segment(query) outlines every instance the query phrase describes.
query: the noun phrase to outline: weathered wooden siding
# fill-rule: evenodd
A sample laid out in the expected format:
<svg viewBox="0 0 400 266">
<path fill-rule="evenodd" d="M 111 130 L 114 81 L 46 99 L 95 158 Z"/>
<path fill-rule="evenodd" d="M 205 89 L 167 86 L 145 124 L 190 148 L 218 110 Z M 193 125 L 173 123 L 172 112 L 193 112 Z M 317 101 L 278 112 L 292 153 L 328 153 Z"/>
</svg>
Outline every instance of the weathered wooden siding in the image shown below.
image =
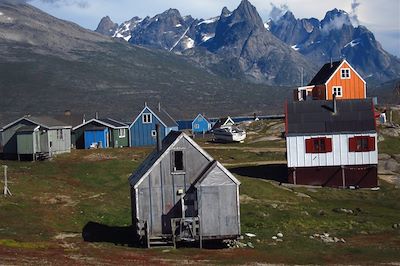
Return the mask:
<svg viewBox="0 0 400 266">
<path fill-rule="evenodd" d="M 203 179 L 197 191 L 199 206 L 200 223 L 202 235 L 205 237 L 235 236 L 240 234 L 240 226 L 238 204 L 238 186 L 220 169 L 216 167 Z"/>
<path fill-rule="evenodd" d="M 60 129 L 62 133 L 62 138 L 57 137 L 57 130 L 55 129 L 50 129 L 52 130 L 48 130 L 48 144 L 49 150 L 52 154 L 56 154 L 70 152 L 71 148 L 71 129 Z"/>
<path fill-rule="evenodd" d="M 289 136 L 287 138 L 287 151 L 288 167 L 320 167 L 327 166 L 350 165 L 370 165 L 378 163 L 377 134 L 373 133 L 374 134 L 344 134 L 324 135 L 312 136 L 313 137 L 323 137 L 332 138 L 332 152 L 324 153 L 306 153 L 305 140 L 311 138 L 311 136 Z M 350 138 L 355 136 L 366 136 L 375 137 L 375 151 L 365 152 L 349 152 L 349 138 Z"/>
<path fill-rule="evenodd" d="M 167 153 L 162 159 L 160 164 L 153 168 L 151 172 L 138 186 L 136 191 L 137 195 L 133 194 L 130 196 L 138 198 L 138 210 L 137 217 L 133 217 L 135 222 L 136 219 L 141 220 L 148 220 L 150 231 L 153 235 L 167 234 L 171 232 L 170 223 L 170 219 L 174 217 L 181 217 L 181 211 L 178 203 L 180 199 L 177 193 L 178 189 L 184 189 L 185 193 L 187 192 L 197 176 L 203 171 L 209 162 L 207 158 L 191 145 L 185 138 L 181 138 L 172 150 L 183 150 L 184 156 L 185 171 L 181 173 L 173 173 L 171 165 L 171 153 Z"/>
<path fill-rule="evenodd" d="M 17 154 L 17 138 L 16 133 L 18 129 L 24 126 L 31 126 L 35 124 L 25 120 L 21 120 L 20 122 L 10 127 L 3 131 L 3 153 L 6 154 Z"/>
<path fill-rule="evenodd" d="M 37 151 L 36 143 L 38 141 L 36 140 L 37 132 L 18 132 L 17 135 L 17 154 L 35 154 Z"/>
<path fill-rule="evenodd" d="M 366 86 L 362 79 L 354 72 L 345 61 L 327 84 L 327 92 L 328 94 L 326 100 L 332 100 L 333 91 L 332 88 L 336 86 L 341 86 L 343 95 L 342 97 L 337 97 L 337 99 L 366 99 Z M 346 68 L 350 69 L 350 79 L 341 79 L 341 69 Z"/>
</svg>

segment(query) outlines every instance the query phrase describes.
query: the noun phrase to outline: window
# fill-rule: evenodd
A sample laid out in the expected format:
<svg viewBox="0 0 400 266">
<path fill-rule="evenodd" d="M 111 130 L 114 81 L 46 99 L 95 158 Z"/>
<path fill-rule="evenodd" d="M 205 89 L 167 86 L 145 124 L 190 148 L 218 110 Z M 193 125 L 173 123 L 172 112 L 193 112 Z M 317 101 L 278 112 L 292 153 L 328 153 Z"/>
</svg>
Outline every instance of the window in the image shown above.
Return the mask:
<svg viewBox="0 0 400 266">
<path fill-rule="evenodd" d="M 125 133 L 125 129 L 119 129 L 119 138 L 124 138 L 126 136 Z"/>
<path fill-rule="evenodd" d="M 154 137 L 158 136 L 157 135 L 157 134 L 156 130 L 152 130 L 151 132 L 151 136 Z"/>
<path fill-rule="evenodd" d="M 341 71 L 341 79 L 350 79 L 350 69 L 348 68 L 342 68 Z"/>
<path fill-rule="evenodd" d="M 306 139 L 306 153 L 323 153 L 332 152 L 332 140 L 331 138 L 321 137 L 319 138 L 314 138 Z"/>
<path fill-rule="evenodd" d="M 335 96 L 338 97 L 342 97 L 343 93 L 342 95 L 342 87 L 338 86 L 332 88 L 333 92 L 333 94 L 337 95 Z"/>
<path fill-rule="evenodd" d="M 63 140 L 63 130 L 61 129 L 57 129 L 57 139 L 59 140 Z"/>
<path fill-rule="evenodd" d="M 172 171 L 175 172 L 183 172 L 184 170 L 184 152 L 181 150 L 175 150 L 177 151 L 172 151 Z"/>
<path fill-rule="evenodd" d="M 194 124 L 194 129 L 199 129 L 199 124 Z"/>
<path fill-rule="evenodd" d="M 144 113 L 143 115 L 142 113 L 142 121 L 145 125 L 146 124 L 152 123 L 152 114 L 148 113 Z"/>
<path fill-rule="evenodd" d="M 364 152 L 375 151 L 375 137 L 363 136 L 356 136 L 352 138 L 349 138 L 349 151 L 352 152 Z"/>
</svg>

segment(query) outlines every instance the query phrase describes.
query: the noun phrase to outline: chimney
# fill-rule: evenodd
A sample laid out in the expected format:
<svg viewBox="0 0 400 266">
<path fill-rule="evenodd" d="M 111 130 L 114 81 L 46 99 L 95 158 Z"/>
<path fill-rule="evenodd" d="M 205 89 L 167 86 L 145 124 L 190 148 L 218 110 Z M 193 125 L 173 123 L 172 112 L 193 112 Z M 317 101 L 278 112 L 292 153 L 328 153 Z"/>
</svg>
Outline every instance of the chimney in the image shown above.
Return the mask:
<svg viewBox="0 0 400 266">
<path fill-rule="evenodd" d="M 330 66 L 332 69 L 333 65 L 333 61 L 331 56 L 330 61 Z"/>
<path fill-rule="evenodd" d="M 333 114 L 336 114 L 337 112 L 337 104 L 336 95 L 334 92 L 333 97 Z"/>
<path fill-rule="evenodd" d="M 86 115 L 84 114 L 82 119 L 82 123 L 85 123 L 86 121 Z"/>
<path fill-rule="evenodd" d="M 157 150 L 159 153 L 162 149 L 162 144 L 161 135 L 160 130 L 161 132 L 161 128 L 160 124 L 156 124 L 156 130 L 157 146 Z"/>
<path fill-rule="evenodd" d="M 95 114 L 95 119 L 98 119 L 99 118 L 98 113 L 97 111 Z"/>
<path fill-rule="evenodd" d="M 161 112 L 161 103 L 159 101 L 158 106 L 158 111 Z"/>
</svg>

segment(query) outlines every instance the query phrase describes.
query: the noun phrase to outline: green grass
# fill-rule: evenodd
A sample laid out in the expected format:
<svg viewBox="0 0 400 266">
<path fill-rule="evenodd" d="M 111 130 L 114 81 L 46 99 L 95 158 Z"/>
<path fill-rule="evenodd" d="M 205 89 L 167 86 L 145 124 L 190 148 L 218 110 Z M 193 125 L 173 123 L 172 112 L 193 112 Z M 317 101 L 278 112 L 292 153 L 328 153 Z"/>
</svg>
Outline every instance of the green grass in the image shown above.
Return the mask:
<svg viewBox="0 0 400 266">
<path fill-rule="evenodd" d="M 350 263 L 357 264 L 374 264 L 382 262 L 400 262 L 400 230 L 393 229 L 392 225 L 400 222 L 400 192 L 392 185 L 381 181 L 380 191 L 362 190 L 346 190 L 326 188 L 286 188 L 270 181 L 238 175 L 241 182 L 241 225 L 243 233 L 249 232 L 258 235 L 253 239 L 244 238 L 244 242 L 250 241 L 255 245 L 255 249 L 243 249 L 231 251 L 200 251 L 196 249 L 181 249 L 165 253 L 160 250 L 146 250 L 128 249 L 107 244 L 94 245 L 83 243 L 79 237 L 61 241 L 53 239 L 58 234 L 64 232 L 80 233 L 87 222 L 92 221 L 111 226 L 130 226 L 131 216 L 128 176 L 141 162 L 148 153 L 150 149 L 110 149 L 99 151 L 74 151 L 70 154 L 59 156 L 54 161 L 44 162 L 24 162 L 0 161 L 0 165 L 5 164 L 9 165 L 12 197 L 0 197 L 0 256 L 2 248 L 17 249 L 21 252 L 40 249 L 52 250 L 64 241 L 78 245 L 78 248 L 67 251 L 78 256 L 91 256 L 101 261 L 109 252 L 114 257 L 124 258 L 124 252 L 155 258 L 168 260 L 172 263 L 183 260 L 210 260 L 216 264 L 247 263 L 254 262 L 300 264 Z M 283 153 L 256 152 L 241 150 L 211 150 L 211 154 L 226 163 L 233 163 L 282 159 Z M 346 244 L 326 244 L 308 237 L 313 234 L 325 232 L 346 239 Z M 283 242 L 276 242 L 270 238 L 280 232 L 284 234 Z M 338 207 L 354 210 L 354 214 L 335 212 Z"/>
<path fill-rule="evenodd" d="M 396 154 L 400 154 L 400 138 L 385 136 L 384 139 L 385 137 L 384 141 L 379 142 L 378 147 L 379 153 L 385 153 L 391 155 Z"/>
</svg>

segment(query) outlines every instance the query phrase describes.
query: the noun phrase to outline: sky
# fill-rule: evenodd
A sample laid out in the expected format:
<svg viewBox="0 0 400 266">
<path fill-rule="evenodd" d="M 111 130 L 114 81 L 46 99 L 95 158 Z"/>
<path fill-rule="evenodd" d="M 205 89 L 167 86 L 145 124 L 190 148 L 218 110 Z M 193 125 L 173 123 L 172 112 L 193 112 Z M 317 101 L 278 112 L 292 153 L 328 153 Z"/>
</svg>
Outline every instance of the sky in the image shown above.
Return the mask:
<svg viewBox="0 0 400 266">
<path fill-rule="evenodd" d="M 119 24 L 135 16 L 143 17 L 156 15 L 170 8 L 175 8 L 179 10 L 182 15 L 191 15 L 195 18 L 207 18 L 218 16 L 225 5 L 230 10 L 234 10 L 239 4 L 241 0 L 151 0 L 147 1 L 139 0 L 28 0 L 31 4 L 56 17 L 74 22 L 86 28 L 95 30 L 101 18 L 107 15 L 115 22 Z M 308 18 L 313 17 L 322 19 L 327 11 L 336 8 L 344 10 L 351 14 L 356 21 L 361 25 L 365 26 L 373 32 L 377 40 L 380 41 L 384 49 L 397 56 L 400 57 L 400 0 L 280 0 L 250 0 L 265 21 L 272 17 L 281 14 L 281 10 L 291 10 L 297 18 Z"/>
</svg>

